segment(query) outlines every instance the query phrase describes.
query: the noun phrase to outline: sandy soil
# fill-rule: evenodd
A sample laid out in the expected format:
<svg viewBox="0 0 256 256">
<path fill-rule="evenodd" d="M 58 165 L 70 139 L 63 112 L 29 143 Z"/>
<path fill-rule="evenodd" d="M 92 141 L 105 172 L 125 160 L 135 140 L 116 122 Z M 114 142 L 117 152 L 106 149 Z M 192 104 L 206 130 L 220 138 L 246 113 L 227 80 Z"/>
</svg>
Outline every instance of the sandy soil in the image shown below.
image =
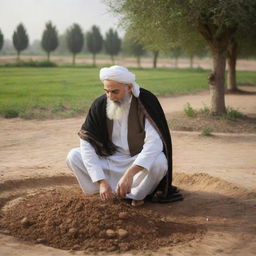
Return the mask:
<svg viewBox="0 0 256 256">
<path fill-rule="evenodd" d="M 155 251 L 134 251 L 123 253 L 123 255 L 211 255 L 255 255 L 256 247 L 256 228 L 255 224 L 256 208 L 256 134 L 229 134 L 219 133 L 212 137 L 203 137 L 195 132 L 184 132 L 172 131 L 174 155 L 174 183 L 180 187 L 185 197 L 184 201 L 166 205 L 151 204 L 147 203 L 144 208 L 155 210 L 169 220 L 185 224 L 196 224 L 202 226 L 206 231 L 203 236 L 199 236 L 188 242 L 178 242 L 171 246 L 162 248 Z M 75 180 L 71 176 L 65 165 L 65 158 L 68 151 L 79 144 L 77 133 L 84 119 L 84 117 L 70 119 L 41 121 L 14 119 L 9 120 L 1 119 L 0 124 L 1 147 L 0 145 L 1 208 L 8 201 L 21 197 L 38 190 L 61 186 L 73 187 L 77 185 Z M 84 251 L 65 251 L 22 241 L 2 233 L 0 235 L 0 255 L 20 255 L 84 255 Z M 194 95 L 187 95 L 160 99 L 167 114 L 182 110 L 188 101 L 194 107 L 201 107 L 209 102 L 208 92 L 202 92 Z M 256 114 L 256 95 L 226 95 L 227 105 L 238 108 L 245 114 Z M 255 86 L 248 88 L 248 90 L 256 90 Z"/>
<path fill-rule="evenodd" d="M 237 70 L 241 70 L 254 71 L 256 70 L 256 60 L 239 59 L 237 62 Z M 193 67 L 195 68 L 212 69 L 212 58 L 205 58 L 201 59 L 196 57 L 194 60 Z M 130 67 L 137 67 L 137 62 L 135 58 L 129 57 L 124 57 L 120 56 L 115 59 L 115 64 Z M 159 58 L 157 63 L 157 67 L 166 68 L 172 68 L 176 67 L 175 64 L 175 59 L 169 58 Z M 51 60 L 59 64 L 72 64 L 72 57 L 60 56 L 51 56 Z M 182 68 L 190 68 L 190 63 L 189 59 L 185 58 L 179 58 L 177 67 Z M 143 57 L 141 60 L 141 67 L 148 68 L 152 67 L 153 63 L 153 58 L 148 58 Z M 12 63 L 16 62 L 16 56 L 0 56 L 0 63 Z M 37 60 L 42 61 L 47 58 L 44 56 L 20 56 L 21 60 L 25 61 L 32 60 Z M 86 58 L 77 58 L 76 61 L 77 64 L 92 65 L 92 57 Z M 95 58 L 97 65 L 111 65 L 112 63 L 110 59 Z"/>
</svg>

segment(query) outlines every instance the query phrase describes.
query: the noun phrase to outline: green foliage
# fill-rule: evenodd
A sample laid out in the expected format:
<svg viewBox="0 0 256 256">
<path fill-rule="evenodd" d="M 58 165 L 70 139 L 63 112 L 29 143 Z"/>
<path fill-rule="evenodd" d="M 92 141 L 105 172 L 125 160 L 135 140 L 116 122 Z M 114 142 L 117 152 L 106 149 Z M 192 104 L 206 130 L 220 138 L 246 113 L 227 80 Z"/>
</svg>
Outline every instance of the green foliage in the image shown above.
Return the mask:
<svg viewBox="0 0 256 256">
<path fill-rule="evenodd" d="M 17 60 L 19 60 L 19 56 L 21 51 L 25 50 L 28 46 L 29 42 L 29 39 L 26 31 L 23 25 L 21 24 L 20 23 L 17 27 L 16 31 L 14 31 L 13 38 L 13 44 L 17 52 Z"/>
<path fill-rule="evenodd" d="M 84 40 L 83 34 L 81 29 L 79 25 L 78 24 L 74 24 L 69 30 L 68 28 L 67 35 L 67 45 L 70 52 L 73 53 L 73 64 L 75 64 L 75 55 L 80 52 L 81 52 L 82 48 L 83 48 Z"/>
<path fill-rule="evenodd" d="M 226 109 L 226 113 L 221 116 L 220 119 L 225 120 L 234 120 L 238 118 L 240 118 L 244 116 L 242 113 L 237 110 L 232 108 L 233 107 L 227 107 Z"/>
<path fill-rule="evenodd" d="M 19 112 L 17 110 L 11 109 L 6 109 L 3 114 L 5 118 L 11 119 L 9 118 L 15 118 L 19 116 Z"/>
<path fill-rule="evenodd" d="M 46 27 L 44 31 L 42 36 L 41 45 L 43 49 L 47 54 L 47 59 L 49 62 L 50 56 L 50 52 L 54 51 L 57 48 L 58 44 L 58 37 L 56 27 L 52 25 L 53 24 L 49 21 L 50 22 L 46 23 Z"/>
<path fill-rule="evenodd" d="M 4 37 L 1 31 L 1 28 L 0 31 L 0 51 L 2 49 L 4 41 Z"/>
<path fill-rule="evenodd" d="M 91 30 L 92 31 L 87 32 L 86 37 L 87 47 L 89 51 L 89 52 L 93 54 L 93 65 L 95 65 L 95 58 L 96 54 L 100 52 L 102 50 L 103 44 L 103 38 L 98 27 L 94 25 Z"/>
<path fill-rule="evenodd" d="M 138 67 L 140 67 L 140 58 L 145 54 L 145 50 L 143 46 L 138 40 L 133 33 L 134 32 L 128 31 L 125 35 L 125 36 L 123 40 L 123 48 L 124 52 L 130 55 L 132 55 L 136 57 L 137 59 Z"/>
<path fill-rule="evenodd" d="M 117 31 L 113 31 L 113 30 L 114 29 L 110 28 L 106 35 L 104 43 L 105 48 L 106 52 L 106 53 L 110 55 L 113 61 L 113 57 L 119 53 L 121 49 L 121 40 L 118 36 L 118 35 Z"/>
<path fill-rule="evenodd" d="M 212 131 L 212 129 L 206 127 L 206 128 L 203 129 L 200 135 L 203 136 L 213 136 Z"/>
<path fill-rule="evenodd" d="M 56 67 L 57 65 L 56 63 L 49 61 L 37 61 L 31 60 L 29 61 L 18 61 L 15 63 L 7 63 L 2 66 L 4 67 Z"/>
<path fill-rule="evenodd" d="M 256 8 L 255 1 L 247 0 L 182 0 L 139 0 L 108 0 L 111 10 L 122 15 L 122 22 L 127 27 L 136 33 L 136 38 L 142 38 L 143 41 L 149 41 L 153 33 L 155 38 L 159 37 L 159 41 L 153 39 L 153 43 L 166 49 L 172 47 L 190 37 L 191 33 L 198 33 L 204 38 L 212 52 L 214 64 L 213 73 L 215 77 L 211 84 L 217 89 L 209 91 L 212 95 L 211 100 L 211 112 L 215 114 L 219 115 L 225 112 L 224 90 L 224 81 L 225 67 L 223 64 L 225 59 L 229 41 L 234 35 L 239 28 L 249 26 L 249 24 L 256 24 Z"/>
<path fill-rule="evenodd" d="M 197 114 L 197 110 L 194 109 L 190 104 L 191 103 L 187 103 L 184 109 L 184 113 L 188 116 L 191 117 L 195 117 Z"/>
<path fill-rule="evenodd" d="M 210 114 L 210 110 L 209 107 L 205 106 L 204 107 L 199 109 L 198 112 L 198 113 L 203 114 Z"/>
</svg>

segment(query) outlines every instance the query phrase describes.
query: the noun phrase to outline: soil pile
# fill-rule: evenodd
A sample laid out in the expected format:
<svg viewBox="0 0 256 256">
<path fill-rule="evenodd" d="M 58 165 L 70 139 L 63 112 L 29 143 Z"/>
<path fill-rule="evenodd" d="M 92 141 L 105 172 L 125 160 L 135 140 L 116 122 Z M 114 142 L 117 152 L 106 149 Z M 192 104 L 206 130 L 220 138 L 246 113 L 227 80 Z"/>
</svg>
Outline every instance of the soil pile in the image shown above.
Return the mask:
<svg viewBox="0 0 256 256">
<path fill-rule="evenodd" d="M 97 195 L 88 197 L 83 194 L 80 190 L 73 187 L 66 188 L 62 188 L 44 190 L 13 201 L 5 205 L 0 220 L 0 227 L 3 232 L 27 241 L 31 241 L 35 243 L 40 243 L 57 248 L 64 249 L 68 249 L 94 251 L 125 251 L 135 249 L 156 249 L 161 246 L 170 245 L 193 240 L 200 232 L 200 227 L 196 225 L 171 222 L 149 209 L 131 207 L 126 201 L 122 201 L 115 199 L 111 202 L 102 202 Z"/>
</svg>

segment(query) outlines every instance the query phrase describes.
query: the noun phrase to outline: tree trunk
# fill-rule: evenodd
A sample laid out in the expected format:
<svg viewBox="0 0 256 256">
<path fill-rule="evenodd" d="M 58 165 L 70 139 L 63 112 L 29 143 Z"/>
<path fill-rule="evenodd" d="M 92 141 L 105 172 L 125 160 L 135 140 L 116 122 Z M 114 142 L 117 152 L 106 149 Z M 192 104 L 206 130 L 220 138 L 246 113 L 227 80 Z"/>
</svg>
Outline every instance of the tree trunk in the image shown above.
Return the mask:
<svg viewBox="0 0 256 256">
<path fill-rule="evenodd" d="M 178 57 L 175 57 L 175 68 L 178 68 Z"/>
<path fill-rule="evenodd" d="M 93 66 L 96 66 L 96 54 L 93 54 Z"/>
<path fill-rule="evenodd" d="M 49 63 L 50 59 L 50 52 L 47 52 L 47 60 Z"/>
<path fill-rule="evenodd" d="M 194 57 L 191 53 L 190 58 L 190 67 L 192 70 L 193 66 L 193 63 Z"/>
<path fill-rule="evenodd" d="M 237 45 L 235 41 L 233 40 L 231 40 L 229 46 L 228 45 L 227 58 L 228 66 L 227 85 L 227 90 L 230 92 L 234 92 L 238 91 L 236 80 L 236 70 L 237 52 Z"/>
<path fill-rule="evenodd" d="M 20 59 L 20 51 L 17 51 L 17 56 L 16 61 L 18 62 Z"/>
<path fill-rule="evenodd" d="M 113 66 L 115 64 L 114 57 L 114 55 L 111 55 L 111 59 Z"/>
<path fill-rule="evenodd" d="M 137 64 L 140 69 L 141 66 L 141 57 L 139 56 L 137 56 Z"/>
<path fill-rule="evenodd" d="M 213 72 L 209 77 L 209 82 L 211 103 L 211 113 L 215 115 L 221 115 L 225 113 L 226 113 L 225 102 L 225 94 L 224 96 L 225 89 L 224 85 L 225 81 L 225 76 L 226 54 L 226 50 L 223 50 L 225 49 L 219 47 L 215 47 L 212 51 L 213 57 Z"/>
<path fill-rule="evenodd" d="M 72 64 L 75 65 L 75 59 L 76 55 L 77 54 L 73 53 L 73 57 Z"/>
<path fill-rule="evenodd" d="M 153 68 L 157 68 L 157 60 L 159 53 L 159 51 L 157 50 L 155 51 L 153 51 Z"/>
</svg>

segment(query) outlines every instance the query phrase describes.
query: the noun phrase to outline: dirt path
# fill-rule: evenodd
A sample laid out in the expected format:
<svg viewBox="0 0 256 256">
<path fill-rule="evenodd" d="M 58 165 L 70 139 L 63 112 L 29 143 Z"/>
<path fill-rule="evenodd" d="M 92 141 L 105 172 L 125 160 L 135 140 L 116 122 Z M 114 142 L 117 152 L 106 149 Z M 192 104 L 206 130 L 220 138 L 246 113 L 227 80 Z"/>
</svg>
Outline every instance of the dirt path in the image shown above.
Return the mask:
<svg viewBox="0 0 256 256">
<path fill-rule="evenodd" d="M 212 137 L 201 137 L 196 133 L 172 131 L 174 156 L 175 184 L 182 188 L 185 195 L 185 200 L 176 204 L 166 205 L 150 205 L 146 206 L 157 210 L 170 219 L 182 222 L 203 224 L 207 231 L 203 238 L 197 239 L 185 244 L 178 244 L 169 248 L 163 248 L 155 252 L 137 252 L 123 254 L 128 256 L 134 254 L 147 255 L 252 255 L 256 252 L 255 218 L 256 168 L 256 134 L 217 134 Z M 0 120 L 0 135 L 1 139 L 0 154 L 0 160 L 1 194 L 5 197 L 27 192 L 31 190 L 48 186 L 58 186 L 62 185 L 73 186 L 74 180 L 65 176 L 70 174 L 65 165 L 65 158 L 68 151 L 79 144 L 77 134 L 84 117 L 61 120 L 35 121 L 25 121 L 20 119 Z M 74 252 L 63 251 L 39 245 L 32 245 L 28 243 L 18 241 L 11 237 L 0 234 L 0 255 L 70 255 Z M 209 98 L 207 92 L 201 92 L 197 94 L 176 97 L 160 98 L 166 113 L 181 111 L 188 101 L 195 109 L 208 103 Z M 226 95 L 227 104 L 247 114 L 256 113 L 256 95 Z M 256 91 L 255 87 L 243 88 Z M 83 255 L 83 252 L 76 252 L 76 255 Z"/>
</svg>

